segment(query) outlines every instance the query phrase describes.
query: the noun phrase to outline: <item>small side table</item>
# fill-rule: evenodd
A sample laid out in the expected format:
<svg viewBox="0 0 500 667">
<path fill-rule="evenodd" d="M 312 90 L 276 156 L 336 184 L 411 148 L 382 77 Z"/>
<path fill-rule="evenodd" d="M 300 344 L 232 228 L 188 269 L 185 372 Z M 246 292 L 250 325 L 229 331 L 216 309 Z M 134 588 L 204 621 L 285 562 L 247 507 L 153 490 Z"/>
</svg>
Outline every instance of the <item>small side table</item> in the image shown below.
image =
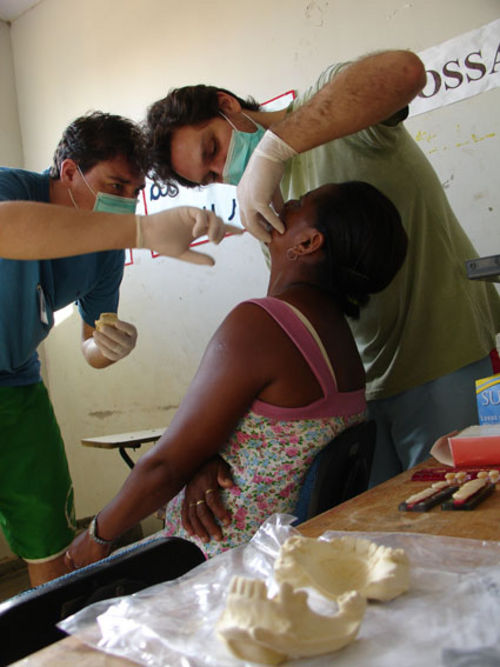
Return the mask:
<svg viewBox="0 0 500 667">
<path fill-rule="evenodd" d="M 159 439 L 166 429 L 164 428 L 153 429 L 117 434 L 85 438 L 81 440 L 82 445 L 86 446 L 110 449 L 118 448 L 122 458 L 131 469 L 134 467 L 134 462 L 126 451 L 126 448 L 138 449 L 143 444 L 150 442 L 155 442 Z"/>
</svg>

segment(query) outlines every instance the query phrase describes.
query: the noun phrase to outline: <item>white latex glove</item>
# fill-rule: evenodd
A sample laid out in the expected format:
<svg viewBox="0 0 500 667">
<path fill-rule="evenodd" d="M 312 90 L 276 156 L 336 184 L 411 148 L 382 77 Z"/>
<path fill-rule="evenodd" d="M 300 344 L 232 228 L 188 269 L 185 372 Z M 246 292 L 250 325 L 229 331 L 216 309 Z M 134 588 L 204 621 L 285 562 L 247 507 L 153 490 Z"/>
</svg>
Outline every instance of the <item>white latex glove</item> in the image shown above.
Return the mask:
<svg viewBox="0 0 500 667">
<path fill-rule="evenodd" d="M 270 242 L 271 236 L 265 226 L 270 225 L 280 232 L 284 232 L 284 225 L 271 207 L 271 202 L 274 194 L 278 188 L 285 169 L 285 162 L 298 153 L 270 130 L 267 130 L 255 149 L 248 163 L 244 173 L 237 188 L 237 196 L 242 224 L 248 231 L 258 239 L 265 242 Z"/>
<path fill-rule="evenodd" d="M 243 232 L 239 228 L 226 224 L 211 211 L 188 206 L 181 206 L 146 216 L 136 216 L 137 222 L 136 248 L 147 248 L 163 255 L 172 257 L 196 264 L 213 265 L 215 261 L 209 255 L 193 250 L 189 247 L 193 240 L 206 234 L 211 242 L 219 245 L 226 233 L 237 234 Z"/>
<path fill-rule="evenodd" d="M 94 341 L 101 354 L 108 359 L 115 362 L 127 356 L 135 347 L 137 338 L 137 329 L 130 323 L 119 320 L 117 320 L 115 326 L 103 325 L 99 331 L 94 331 L 93 336 Z"/>
</svg>

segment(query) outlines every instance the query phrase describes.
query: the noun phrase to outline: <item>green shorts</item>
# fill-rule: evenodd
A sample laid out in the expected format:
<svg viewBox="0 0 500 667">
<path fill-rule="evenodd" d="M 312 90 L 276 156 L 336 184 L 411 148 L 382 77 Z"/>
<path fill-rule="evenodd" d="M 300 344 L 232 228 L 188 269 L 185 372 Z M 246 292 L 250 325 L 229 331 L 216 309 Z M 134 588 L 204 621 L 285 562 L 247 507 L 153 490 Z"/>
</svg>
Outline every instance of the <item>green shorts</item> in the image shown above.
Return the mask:
<svg viewBox="0 0 500 667">
<path fill-rule="evenodd" d="M 74 537 L 76 524 L 74 510 L 73 489 L 61 434 L 45 386 L 41 383 L 17 387 L 0 387 L 0 524 L 12 551 L 19 556 L 29 562 L 49 560 L 63 553 Z"/>
</svg>

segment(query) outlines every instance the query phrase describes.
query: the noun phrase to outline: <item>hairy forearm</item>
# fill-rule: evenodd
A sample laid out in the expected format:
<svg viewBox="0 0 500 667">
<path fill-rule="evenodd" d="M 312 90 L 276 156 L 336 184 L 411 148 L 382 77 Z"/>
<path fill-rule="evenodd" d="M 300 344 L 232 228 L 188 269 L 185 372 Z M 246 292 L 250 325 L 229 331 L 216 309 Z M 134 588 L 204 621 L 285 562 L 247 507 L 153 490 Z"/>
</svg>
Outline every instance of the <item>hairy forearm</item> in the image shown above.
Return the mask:
<svg viewBox="0 0 500 667">
<path fill-rule="evenodd" d="M 352 63 L 340 72 L 315 95 L 309 102 L 271 127 L 272 131 L 298 152 L 300 153 L 337 138 L 348 135 L 385 120 L 407 105 L 425 85 L 425 69 L 418 56 L 408 51 L 388 51 L 371 55 Z"/>
<path fill-rule="evenodd" d="M 136 235 L 135 215 L 120 215 L 79 210 L 63 206 L 30 202 L 0 202 L 0 256 L 9 259 L 44 259 L 70 256 L 98 251 L 134 247 Z"/>
</svg>

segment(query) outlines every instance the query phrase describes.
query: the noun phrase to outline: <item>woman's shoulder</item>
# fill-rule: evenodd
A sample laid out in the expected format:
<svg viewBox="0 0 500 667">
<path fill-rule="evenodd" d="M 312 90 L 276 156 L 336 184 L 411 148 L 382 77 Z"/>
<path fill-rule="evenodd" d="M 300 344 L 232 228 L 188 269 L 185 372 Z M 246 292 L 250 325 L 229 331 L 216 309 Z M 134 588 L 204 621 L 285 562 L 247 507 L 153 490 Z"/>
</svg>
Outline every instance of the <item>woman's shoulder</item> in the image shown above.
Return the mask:
<svg viewBox="0 0 500 667">
<path fill-rule="evenodd" d="M 245 347 L 249 353 L 253 348 L 261 352 L 267 347 L 271 347 L 276 344 L 277 337 L 283 336 L 283 331 L 274 315 L 276 308 L 275 302 L 280 300 L 269 297 L 254 299 L 249 299 L 241 302 L 233 308 L 225 318 L 214 335 L 215 342 L 238 348 Z"/>
<path fill-rule="evenodd" d="M 272 302 L 278 300 L 268 297 L 248 299 L 237 304 L 229 313 L 224 320 L 221 326 L 232 328 L 242 326 L 245 328 L 249 325 L 253 327 L 260 325 L 265 327 L 267 323 L 271 323 L 273 318 L 269 316 L 274 309 L 274 305 Z"/>
</svg>

